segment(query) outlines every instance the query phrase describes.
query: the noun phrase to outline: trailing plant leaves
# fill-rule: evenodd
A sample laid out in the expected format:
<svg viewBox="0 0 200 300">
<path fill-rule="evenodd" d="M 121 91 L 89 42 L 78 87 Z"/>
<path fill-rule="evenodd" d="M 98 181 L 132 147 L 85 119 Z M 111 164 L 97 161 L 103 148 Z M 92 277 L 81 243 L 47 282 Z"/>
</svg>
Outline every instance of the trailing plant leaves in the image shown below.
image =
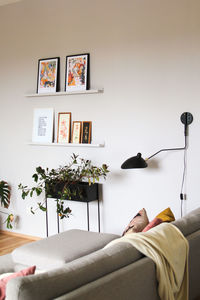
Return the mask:
<svg viewBox="0 0 200 300">
<path fill-rule="evenodd" d="M 30 210 L 32 214 L 35 214 L 34 210 L 33 212 L 33 207 L 31 207 Z"/>
<path fill-rule="evenodd" d="M 22 198 L 24 199 L 28 196 L 29 192 L 30 191 L 22 191 Z M 32 196 L 32 195 L 31 194 L 31 196 Z"/>
<path fill-rule="evenodd" d="M 42 188 L 37 188 L 35 190 L 38 197 L 42 192 Z"/>
<path fill-rule="evenodd" d="M 32 178 L 33 177 L 35 182 L 38 182 L 38 174 L 34 173 L 36 174 L 33 174 Z"/>
<path fill-rule="evenodd" d="M 9 229 L 12 229 L 13 228 L 12 223 L 14 219 L 14 218 L 13 214 L 9 214 L 5 222 L 6 223 L 6 227 Z"/>
<path fill-rule="evenodd" d="M 57 212 L 60 218 L 61 219 L 68 218 L 71 213 L 71 209 L 69 207 L 65 208 L 64 207 L 64 201 L 58 199 L 56 200 L 57 204 Z"/>
<path fill-rule="evenodd" d="M 108 167 L 105 163 L 100 167 L 92 165 L 91 160 L 81 158 L 77 155 L 73 153 L 71 157 L 71 161 L 67 165 L 61 166 L 57 169 L 53 169 L 49 170 L 48 168 L 45 169 L 40 166 L 36 168 L 36 172 L 34 173 L 32 177 L 34 181 L 37 185 L 30 188 L 21 184 L 17 187 L 22 191 L 22 198 L 24 199 L 28 196 L 32 197 L 35 195 L 39 197 L 44 190 L 46 197 L 58 197 L 57 202 L 57 212 L 61 219 L 69 216 L 71 212 L 70 208 L 66 209 L 64 207 L 64 203 L 58 201 L 66 199 L 70 200 L 77 197 L 78 199 L 83 198 L 80 189 L 73 189 L 72 186 L 76 186 L 77 183 L 82 182 L 87 182 L 91 185 L 98 181 L 102 176 L 105 180 L 109 171 Z M 37 207 L 43 211 L 46 211 L 46 209 L 40 201 Z M 31 208 L 31 212 L 34 213 L 36 209 Z M 60 191 L 60 187 L 62 186 Z"/>
<path fill-rule="evenodd" d="M 45 207 L 40 203 L 38 203 L 38 205 L 40 209 L 41 210 L 45 212 L 46 212 L 46 207 Z"/>
</svg>

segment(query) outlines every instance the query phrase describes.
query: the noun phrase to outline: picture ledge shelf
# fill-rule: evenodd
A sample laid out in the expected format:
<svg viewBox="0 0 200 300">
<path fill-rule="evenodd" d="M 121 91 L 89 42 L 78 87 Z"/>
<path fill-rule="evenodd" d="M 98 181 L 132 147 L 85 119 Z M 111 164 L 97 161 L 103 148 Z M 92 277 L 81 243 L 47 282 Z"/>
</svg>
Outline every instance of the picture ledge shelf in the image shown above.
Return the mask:
<svg viewBox="0 0 200 300">
<path fill-rule="evenodd" d="M 81 143 L 77 144 L 69 143 L 41 143 L 29 142 L 28 145 L 35 146 L 46 146 L 63 147 L 87 147 L 96 148 L 100 148 L 105 146 L 105 144 L 85 144 Z"/>
<path fill-rule="evenodd" d="M 37 97 L 54 96 L 63 96 L 70 95 L 87 94 L 93 94 L 102 93 L 105 91 L 102 89 L 91 89 L 89 90 L 74 91 L 68 92 L 64 92 L 63 90 L 63 92 L 47 93 L 43 93 L 37 94 L 39 93 L 31 94 L 27 94 L 24 96 L 29 97 Z"/>
</svg>

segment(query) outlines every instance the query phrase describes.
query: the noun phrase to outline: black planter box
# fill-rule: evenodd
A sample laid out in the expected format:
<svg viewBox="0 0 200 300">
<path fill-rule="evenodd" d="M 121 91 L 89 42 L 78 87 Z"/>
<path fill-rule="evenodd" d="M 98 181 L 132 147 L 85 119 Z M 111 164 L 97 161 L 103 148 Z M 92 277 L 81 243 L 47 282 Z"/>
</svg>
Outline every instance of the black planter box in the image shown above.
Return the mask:
<svg viewBox="0 0 200 300">
<path fill-rule="evenodd" d="M 99 198 L 99 185 L 100 184 L 96 183 L 90 185 L 86 182 L 81 182 L 77 184 L 71 184 L 69 187 L 71 191 L 76 193 L 76 196 L 72 196 L 71 199 L 62 199 L 65 200 L 75 201 L 84 202 L 88 202 L 96 200 L 100 199 Z M 47 197 L 50 198 L 54 198 L 59 199 L 59 191 L 62 191 L 63 188 L 65 183 L 59 183 L 52 187 L 47 193 Z"/>
</svg>

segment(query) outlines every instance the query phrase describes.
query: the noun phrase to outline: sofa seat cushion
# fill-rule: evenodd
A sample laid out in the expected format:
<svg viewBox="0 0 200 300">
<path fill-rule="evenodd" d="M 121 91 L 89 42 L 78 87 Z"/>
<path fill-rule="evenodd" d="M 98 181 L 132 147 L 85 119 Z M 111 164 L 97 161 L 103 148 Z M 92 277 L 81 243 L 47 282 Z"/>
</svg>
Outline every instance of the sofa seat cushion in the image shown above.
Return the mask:
<svg viewBox="0 0 200 300">
<path fill-rule="evenodd" d="M 79 230 L 73 229 L 75 230 L 69 230 L 38 241 L 27 244 L 20 247 L 16 249 L 12 252 L 12 256 L 13 260 L 16 264 L 21 264 L 29 266 L 32 265 L 36 265 L 38 269 L 46 270 L 56 268 L 61 266 L 68 262 L 72 261 L 80 257 L 84 256 L 104 247 L 108 243 L 112 240 L 118 238 L 119 236 L 114 234 L 100 233 Z"/>
</svg>

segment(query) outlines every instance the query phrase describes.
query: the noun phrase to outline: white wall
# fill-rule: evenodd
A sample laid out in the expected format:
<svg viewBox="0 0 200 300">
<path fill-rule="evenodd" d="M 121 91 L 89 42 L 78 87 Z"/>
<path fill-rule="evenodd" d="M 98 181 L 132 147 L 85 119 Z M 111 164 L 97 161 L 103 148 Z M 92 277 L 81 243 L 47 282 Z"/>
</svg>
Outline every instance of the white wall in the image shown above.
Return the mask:
<svg viewBox="0 0 200 300">
<path fill-rule="evenodd" d="M 184 214 L 199 206 L 199 189 L 200 143 L 199 139 L 200 125 L 200 84 L 200 0 L 170 0 L 166 1 L 154 0 L 88 0 L 82 1 L 54 0 L 27 0 L 17 3 L 0 7 L 0 172 L 0 178 L 8 181 L 12 187 L 12 204 L 10 208 L 19 218 L 19 222 L 14 232 L 38 236 L 45 236 L 45 214 L 41 212 L 34 216 L 29 213 L 30 201 L 21 199 L 17 186 L 21 182 L 25 184 L 32 184 L 31 177 L 36 166 L 40 165 L 52 168 L 68 162 L 72 151 L 98 164 L 107 163 L 111 171 L 107 180 L 103 186 L 103 200 L 101 204 L 101 231 L 106 232 L 121 233 L 129 221 L 141 207 L 145 207 L 151 220 L 162 209 L 170 206 L 176 217 L 180 217 L 180 202 L 179 197 L 183 167 L 183 152 L 163 153 L 156 157 L 148 169 L 136 170 L 121 170 L 120 166 L 124 160 L 140 151 L 146 157 L 163 147 L 181 147 L 184 141 L 183 128 L 180 118 L 181 112 L 188 111 L 194 115 L 194 122 L 190 126 L 189 147 L 187 155 L 188 166 L 186 183 L 187 199 L 184 204 Z M 61 89 L 64 90 L 65 55 L 77 54 L 89 52 L 91 57 L 91 88 L 104 88 L 104 94 L 73 96 L 69 97 L 26 98 L 24 94 L 34 92 L 36 88 L 38 58 L 61 56 Z M 93 140 L 99 142 L 105 141 L 105 147 L 100 149 L 56 147 L 32 147 L 26 143 L 31 140 L 32 128 L 33 108 L 53 107 L 56 113 L 64 111 L 72 112 L 72 120 L 91 120 L 93 124 Z M 74 215 L 62 224 L 62 230 L 70 228 L 86 229 L 86 207 L 80 203 L 69 203 Z M 94 201 L 91 205 L 91 229 L 97 231 L 97 206 Z M 51 221 L 50 228 L 51 233 L 55 233 L 54 215 L 51 208 L 50 217 Z"/>
</svg>

